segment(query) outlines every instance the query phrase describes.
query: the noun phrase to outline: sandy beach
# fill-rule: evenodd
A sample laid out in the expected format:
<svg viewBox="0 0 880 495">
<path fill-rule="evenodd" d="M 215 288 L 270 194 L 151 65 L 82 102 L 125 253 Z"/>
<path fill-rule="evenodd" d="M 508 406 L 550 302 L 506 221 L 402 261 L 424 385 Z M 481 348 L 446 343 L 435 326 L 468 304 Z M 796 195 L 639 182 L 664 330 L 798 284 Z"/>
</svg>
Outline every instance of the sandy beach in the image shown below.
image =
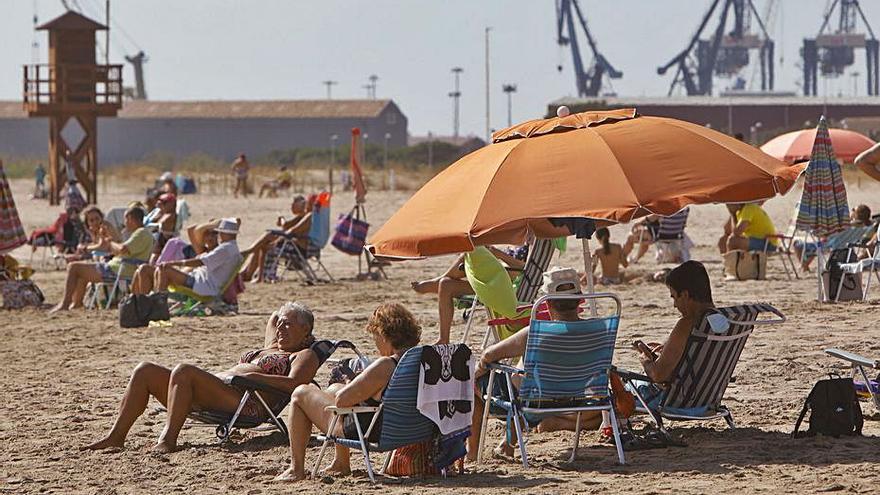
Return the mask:
<svg viewBox="0 0 880 495">
<path fill-rule="evenodd" d="M 831 346 L 880 358 L 880 290 L 869 303 L 820 304 L 816 300 L 815 272 L 787 281 L 779 259 L 770 259 L 767 281 L 724 282 L 715 243 L 727 213 L 723 205 L 693 207 L 687 231 L 697 245 L 692 254 L 709 268 L 717 306 L 757 301 L 771 303 L 788 317 L 786 324 L 758 329 L 747 344 L 723 403 L 730 407 L 738 427 L 729 431 L 722 422 L 673 424 L 673 429 L 689 446 L 627 453 L 627 465 L 619 466 L 612 446 L 597 445 L 598 432 L 583 432 L 576 462 L 567 465 L 571 432 L 531 433 L 527 441 L 533 467 L 490 459 L 479 465 L 467 465 L 466 474 L 445 479 L 388 479 L 371 486 L 357 455 L 352 457 L 353 477 L 313 480 L 287 486 L 269 483 L 290 462 L 286 436 L 244 431 L 223 446 L 217 446 L 212 428 L 187 428 L 180 434 L 181 450 L 166 456 L 149 452 L 164 423 L 164 413 L 154 412 L 155 400 L 131 431 L 125 450 L 110 452 L 80 452 L 77 448 L 101 437 L 110 427 L 131 370 L 142 360 L 169 366 L 185 361 L 218 372 L 233 365 L 243 351 L 261 347 L 266 317 L 285 300 L 302 300 L 317 314 L 316 334 L 324 338 L 353 340 L 362 350 L 373 350 L 362 327 L 377 303 L 398 300 L 413 310 L 423 325 L 423 342 L 437 340 L 436 298 L 413 293 L 409 282 L 436 275 L 451 262 L 451 256 L 399 263 L 388 268 L 389 281 L 356 281 L 357 260 L 327 246 L 323 258 L 337 283 L 305 287 L 292 276 L 280 284 L 249 284 L 241 299 L 241 314 L 233 317 L 178 318 L 167 328 L 120 329 L 117 311 L 72 311 L 49 316 L 44 309 L 0 313 L 0 390 L 5 391 L 0 411 L 0 493 L 233 493 L 253 495 L 275 493 L 609 493 L 753 493 L 876 492 L 880 479 L 875 467 L 880 460 L 880 415 L 870 403 L 861 403 L 866 417 L 864 437 L 793 439 L 789 435 L 805 398 L 815 381 L 832 371 L 848 373 L 846 366 L 821 352 Z M 645 278 L 659 269 L 652 252 L 626 272 L 631 282 L 611 288 L 623 300 L 623 314 L 614 361 L 621 366 L 638 370 L 637 356 L 627 344 L 634 339 L 664 340 L 678 317 L 664 285 Z M 289 199 L 234 199 L 228 196 L 186 195 L 195 222 L 222 216 L 242 216 L 240 246 L 246 246 L 288 210 Z M 26 231 L 52 223 L 60 209 L 27 198 L 30 181 L 12 181 L 14 196 Z M 407 198 L 410 192 L 370 192 L 367 205 L 372 230 L 378 228 Z M 771 199 L 765 206 L 780 231 L 788 225 L 801 188 L 797 185 L 787 196 Z M 60 300 L 65 272 L 40 270 L 34 277 L 52 305 Z M 864 203 L 880 211 L 880 184 L 849 184 L 849 205 Z M 98 204 L 105 209 L 141 198 L 138 186 L 101 195 Z M 552 264 L 583 268 L 580 245 L 570 237 L 568 251 Z M 353 196 L 341 192 L 332 199 L 333 217 L 352 208 Z M 614 226 L 611 241 L 623 243 L 628 226 Z M 490 442 L 502 436 L 502 424 L 490 423 Z M 469 343 L 476 349 L 482 338 L 482 324 Z M 21 248 L 12 254 L 27 262 L 30 248 Z M 306 465 L 313 463 L 318 448 L 311 448 Z M 462 332 L 460 317 L 453 331 L 454 340 Z M 318 381 L 326 384 L 327 370 L 321 369 Z"/>
</svg>

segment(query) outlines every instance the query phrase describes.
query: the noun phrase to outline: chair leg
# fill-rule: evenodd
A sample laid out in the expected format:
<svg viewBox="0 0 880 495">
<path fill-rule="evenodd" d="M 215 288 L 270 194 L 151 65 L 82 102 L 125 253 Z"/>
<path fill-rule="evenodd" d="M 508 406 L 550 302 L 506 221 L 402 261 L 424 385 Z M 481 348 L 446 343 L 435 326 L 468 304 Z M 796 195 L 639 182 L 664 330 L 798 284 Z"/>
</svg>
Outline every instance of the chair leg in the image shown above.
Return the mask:
<svg viewBox="0 0 880 495">
<path fill-rule="evenodd" d="M 730 429 L 735 429 L 736 427 L 731 413 L 728 408 L 727 410 L 725 407 L 725 415 L 723 416 L 725 421 Z"/>
<path fill-rule="evenodd" d="M 312 470 L 311 477 L 316 479 L 319 468 L 324 455 L 327 448 L 331 442 L 332 436 L 332 432 L 334 432 L 339 418 L 339 414 L 334 414 L 332 419 L 328 428 L 328 432 L 323 443 L 318 456 Z"/>
<path fill-rule="evenodd" d="M 837 291 L 835 295 L 834 302 L 839 302 L 839 298 L 841 293 L 846 274 L 842 273 L 840 275 L 840 280 L 838 286 Z"/>
<path fill-rule="evenodd" d="M 874 270 L 873 264 L 869 272 L 868 272 L 866 285 L 863 292 L 863 302 L 867 301 L 868 291 L 870 290 L 872 275 L 877 275 L 879 281 L 880 279 L 880 275 L 876 274 L 879 273 Z"/>
<path fill-rule="evenodd" d="M 515 405 L 511 416 L 514 423 L 515 430 L 518 437 L 518 443 L 522 459 L 523 468 L 528 468 L 528 460 L 525 439 L 523 433 L 524 429 L 521 424 L 520 419 L 524 425 L 526 421 L 523 414 L 519 410 Z"/>
<path fill-rule="evenodd" d="M 364 457 L 365 464 L 369 478 L 370 478 L 371 482 L 375 483 L 375 478 L 367 447 L 366 442 L 360 423 L 355 414 L 354 418 L 354 422 L 358 434 L 360 446 Z"/>
<path fill-rule="evenodd" d="M 613 435 L 614 435 L 615 443 L 619 461 L 620 464 L 625 464 L 625 460 L 624 453 L 621 440 L 620 435 L 619 427 L 615 411 L 613 405 L 609 409 L 609 413 L 610 417 Z"/>
<path fill-rule="evenodd" d="M 581 421 L 581 412 L 577 412 L 576 418 L 576 422 L 573 441 L 572 450 L 569 460 L 569 463 L 574 462 L 579 442 L 579 437 Z"/>
<path fill-rule="evenodd" d="M 490 371 L 489 373 L 487 389 L 483 397 L 484 403 L 483 418 L 482 416 L 480 435 L 478 443 L 477 457 L 477 464 L 482 464 L 482 451 L 483 453 L 485 439 L 491 401 L 491 394 L 493 389 L 495 373 Z"/>
<path fill-rule="evenodd" d="M 382 468 L 380 472 L 380 474 L 385 475 L 385 474 L 390 463 L 393 452 L 393 450 L 388 452 L 387 452 Z"/>
</svg>

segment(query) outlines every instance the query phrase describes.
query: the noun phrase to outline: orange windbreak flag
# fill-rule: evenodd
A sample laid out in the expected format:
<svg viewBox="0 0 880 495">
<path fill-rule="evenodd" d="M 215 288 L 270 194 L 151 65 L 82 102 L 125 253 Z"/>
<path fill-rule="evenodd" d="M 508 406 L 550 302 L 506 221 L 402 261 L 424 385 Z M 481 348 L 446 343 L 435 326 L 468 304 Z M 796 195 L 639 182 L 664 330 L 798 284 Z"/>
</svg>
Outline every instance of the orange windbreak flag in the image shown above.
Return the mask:
<svg viewBox="0 0 880 495">
<path fill-rule="evenodd" d="M 352 173 L 352 181 L 357 203 L 364 203 L 366 192 L 366 188 L 364 183 L 362 171 L 358 159 L 358 146 L 360 135 L 360 129 L 356 127 L 351 130 L 352 137 L 350 158 Z"/>
</svg>

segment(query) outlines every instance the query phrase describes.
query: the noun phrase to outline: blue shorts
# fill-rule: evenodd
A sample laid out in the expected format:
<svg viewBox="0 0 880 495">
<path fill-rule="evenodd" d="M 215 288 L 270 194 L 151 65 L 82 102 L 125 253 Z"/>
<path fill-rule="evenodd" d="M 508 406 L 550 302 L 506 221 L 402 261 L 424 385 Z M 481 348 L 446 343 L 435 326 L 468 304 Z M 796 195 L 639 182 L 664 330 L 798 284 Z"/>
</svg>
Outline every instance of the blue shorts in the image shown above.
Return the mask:
<svg viewBox="0 0 880 495">
<path fill-rule="evenodd" d="M 776 245 L 769 241 L 765 239 L 750 237 L 748 239 L 748 251 L 764 251 L 765 245 L 766 244 L 768 252 L 776 251 Z"/>
<path fill-rule="evenodd" d="M 96 262 L 95 267 L 98 272 L 101 276 L 102 282 L 111 284 L 115 283 L 117 276 L 116 272 L 112 270 L 107 262 Z"/>
<path fill-rule="evenodd" d="M 504 401 L 510 401 L 506 379 L 503 374 L 496 374 L 493 383 L 493 387 L 492 396 L 500 399 Z M 531 428 L 538 425 L 544 417 L 543 415 L 528 414 L 524 414 L 525 419 Z M 485 395 L 488 385 L 489 374 L 488 373 L 477 379 L 477 384 L 479 388 L 481 395 Z M 506 411 L 502 408 L 495 406 L 490 408 L 490 413 L 497 416 L 506 415 Z M 514 385 L 513 390 L 514 395 L 517 395 L 517 390 Z"/>
</svg>

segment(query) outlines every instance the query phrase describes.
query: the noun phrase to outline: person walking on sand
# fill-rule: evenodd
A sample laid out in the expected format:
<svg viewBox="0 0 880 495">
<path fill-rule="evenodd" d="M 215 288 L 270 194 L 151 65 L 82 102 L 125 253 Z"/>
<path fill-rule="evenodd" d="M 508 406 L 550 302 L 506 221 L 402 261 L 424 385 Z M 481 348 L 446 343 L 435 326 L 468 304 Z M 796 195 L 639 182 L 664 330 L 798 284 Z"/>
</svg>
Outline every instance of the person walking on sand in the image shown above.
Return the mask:
<svg viewBox="0 0 880 495">
<path fill-rule="evenodd" d="M 232 172 L 235 178 L 235 184 L 233 193 L 235 198 L 238 198 L 239 191 L 245 198 L 248 194 L 247 185 L 247 180 L 250 168 L 250 166 L 246 158 L 245 154 L 241 153 L 236 159 L 231 166 Z"/>
</svg>

